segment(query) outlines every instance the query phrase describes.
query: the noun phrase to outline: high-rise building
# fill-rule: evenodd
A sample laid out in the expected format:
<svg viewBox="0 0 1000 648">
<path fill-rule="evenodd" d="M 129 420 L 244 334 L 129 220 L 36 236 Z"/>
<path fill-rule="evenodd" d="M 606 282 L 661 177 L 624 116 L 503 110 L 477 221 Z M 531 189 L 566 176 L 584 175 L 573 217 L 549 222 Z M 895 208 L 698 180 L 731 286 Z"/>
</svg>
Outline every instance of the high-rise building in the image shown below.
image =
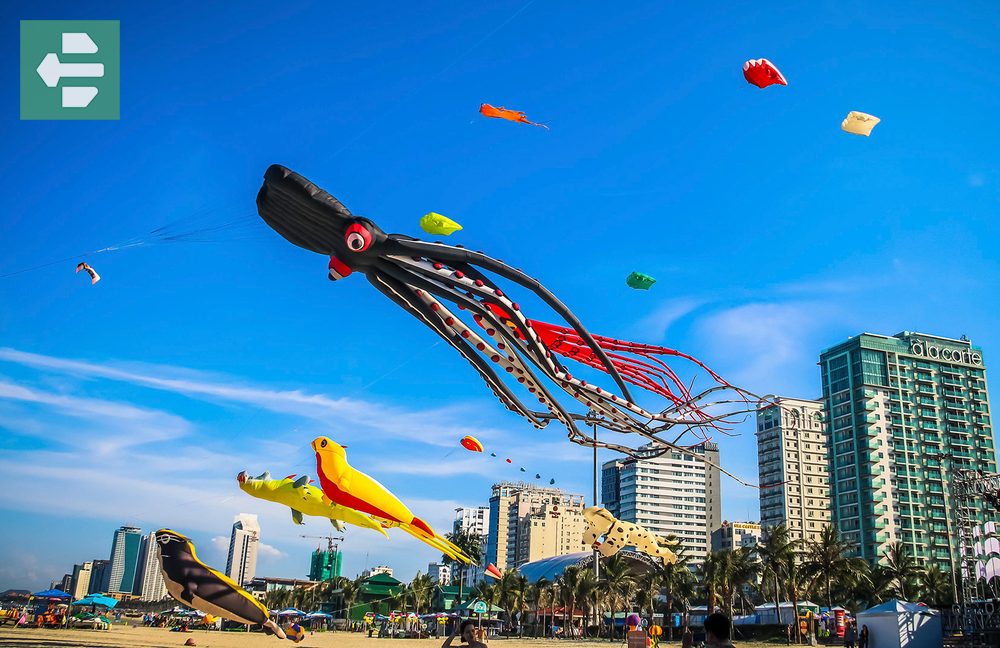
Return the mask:
<svg viewBox="0 0 1000 648">
<path fill-rule="evenodd" d="M 859 555 L 872 563 L 882 561 L 888 544 L 898 541 L 907 546 L 921 564 L 951 571 L 958 563 L 958 534 L 956 513 L 951 506 L 950 484 L 961 468 L 996 472 L 997 464 L 989 408 L 983 352 L 964 337 L 958 340 L 904 331 L 892 337 L 863 333 L 820 353 L 824 404 L 828 413 L 830 442 L 830 491 L 834 524 L 845 538 L 857 544 Z M 980 522 L 984 521 L 982 510 L 975 513 Z"/>
<path fill-rule="evenodd" d="M 489 527 L 484 564 L 492 563 L 502 571 L 537 559 L 588 550 L 582 539 L 586 524 L 582 516 L 585 501 L 582 495 L 566 494 L 559 489 L 542 487 L 526 483 L 504 482 L 493 486 L 490 500 Z"/>
<path fill-rule="evenodd" d="M 427 573 L 431 581 L 432 582 L 443 586 L 447 586 L 451 585 L 451 568 L 449 565 L 435 562 L 436 563 L 429 563 Z"/>
<path fill-rule="evenodd" d="M 50 583 L 50 589 L 57 589 L 67 593 L 69 593 L 72 588 L 72 574 L 65 574 L 59 579 L 55 580 Z"/>
<path fill-rule="evenodd" d="M 464 507 L 456 508 L 456 517 L 453 526 L 453 532 L 457 533 L 462 532 L 469 532 L 480 536 L 485 539 L 488 535 L 489 531 L 490 513 L 490 508 L 486 506 L 478 507 Z"/>
<path fill-rule="evenodd" d="M 160 567 L 159 546 L 154 532 L 142 537 L 139 551 L 138 562 L 139 568 L 133 594 L 145 601 L 159 601 L 168 595 Z"/>
<path fill-rule="evenodd" d="M 86 596 L 88 593 L 90 583 L 91 573 L 93 563 L 88 561 L 81 564 L 74 565 L 70 588 L 67 593 L 71 594 L 74 600 L 78 600 Z"/>
<path fill-rule="evenodd" d="M 712 552 L 723 551 L 732 551 L 739 548 L 752 548 L 759 544 L 762 538 L 762 524 L 751 522 L 733 522 L 723 521 L 723 525 L 712 532 L 712 544 L 711 548 Z"/>
<path fill-rule="evenodd" d="M 255 575 L 258 545 L 260 538 L 260 528 L 256 514 L 241 513 L 235 517 L 232 529 L 226 568 L 226 575 L 241 585 L 252 580 Z"/>
<path fill-rule="evenodd" d="M 94 560 L 92 563 L 90 580 L 87 593 L 107 593 L 110 588 L 111 561 L 107 560 Z"/>
<path fill-rule="evenodd" d="M 327 581 L 337 578 L 341 575 L 342 563 L 342 555 L 338 548 L 332 548 L 325 550 L 318 548 L 311 553 L 309 579 L 312 581 Z"/>
<path fill-rule="evenodd" d="M 366 579 L 378 575 L 385 575 L 391 577 L 393 576 L 394 571 L 390 566 L 380 565 L 364 570 L 361 574 L 360 579 Z"/>
<path fill-rule="evenodd" d="M 830 502 L 828 478 L 828 438 L 823 419 L 823 402 L 790 398 L 771 398 L 757 412 L 757 445 L 760 489 L 759 493 L 761 524 L 766 530 L 784 523 L 792 539 L 815 541 L 830 519 Z"/>
<path fill-rule="evenodd" d="M 694 563 L 699 563 L 711 548 L 711 531 L 721 526 L 720 472 L 716 467 L 719 463 L 719 451 L 716 443 L 706 442 L 690 450 L 705 457 L 705 461 L 685 453 L 669 451 L 658 457 L 652 456 L 653 451 L 659 449 L 651 444 L 641 446 L 639 456 L 613 460 L 602 464 L 602 494 L 603 506 L 619 519 L 641 525 L 653 533 L 662 536 L 675 536 L 686 548 Z"/>
<path fill-rule="evenodd" d="M 138 558 L 141 539 L 141 530 L 136 527 L 125 525 L 115 531 L 110 559 L 110 578 L 108 592 L 115 593 L 131 594 L 134 590 L 138 564 Z"/>
</svg>

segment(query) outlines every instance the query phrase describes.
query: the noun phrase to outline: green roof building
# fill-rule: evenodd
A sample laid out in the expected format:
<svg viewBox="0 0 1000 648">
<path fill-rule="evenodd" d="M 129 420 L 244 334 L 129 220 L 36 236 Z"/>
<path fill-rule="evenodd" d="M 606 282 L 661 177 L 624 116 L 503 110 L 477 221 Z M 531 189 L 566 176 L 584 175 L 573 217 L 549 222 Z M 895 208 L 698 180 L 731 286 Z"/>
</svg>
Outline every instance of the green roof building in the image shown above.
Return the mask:
<svg viewBox="0 0 1000 648">
<path fill-rule="evenodd" d="M 360 582 L 358 597 L 349 614 L 349 620 L 361 620 L 368 611 L 377 614 L 387 614 L 392 611 L 391 605 L 387 600 L 400 592 L 402 588 L 402 582 L 387 574 L 377 573 Z"/>
<path fill-rule="evenodd" d="M 958 340 L 902 331 L 893 337 L 864 333 L 824 351 L 820 354 L 824 408 L 828 418 L 830 498 L 833 522 L 844 537 L 857 545 L 857 554 L 872 563 L 883 562 L 888 544 L 898 541 L 906 545 L 922 564 L 951 572 L 959 562 L 957 514 L 950 505 L 949 484 L 962 468 L 996 472 L 997 462 L 990 416 L 983 351 L 964 338 Z M 983 510 L 975 514 L 983 522 Z"/>
</svg>

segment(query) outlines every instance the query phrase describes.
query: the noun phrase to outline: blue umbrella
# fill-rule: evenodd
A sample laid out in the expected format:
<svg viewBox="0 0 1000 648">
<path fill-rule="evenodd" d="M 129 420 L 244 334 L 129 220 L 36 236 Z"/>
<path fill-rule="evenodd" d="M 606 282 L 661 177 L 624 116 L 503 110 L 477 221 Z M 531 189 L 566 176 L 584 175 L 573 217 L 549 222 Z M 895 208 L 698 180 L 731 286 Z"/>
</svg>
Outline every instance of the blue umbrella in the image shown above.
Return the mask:
<svg viewBox="0 0 1000 648">
<path fill-rule="evenodd" d="M 92 605 L 102 606 L 109 609 L 113 608 L 118 604 L 118 600 L 104 595 L 95 593 L 96 594 L 91 594 L 79 600 L 72 603 L 72 605 L 79 605 L 83 606 Z"/>
<path fill-rule="evenodd" d="M 307 614 L 302 611 L 295 608 L 287 608 L 277 613 L 277 616 L 304 616 Z"/>
<path fill-rule="evenodd" d="M 61 590 L 55 589 L 51 589 L 35 593 L 31 596 L 35 598 L 50 599 L 72 599 L 71 595 Z"/>
</svg>

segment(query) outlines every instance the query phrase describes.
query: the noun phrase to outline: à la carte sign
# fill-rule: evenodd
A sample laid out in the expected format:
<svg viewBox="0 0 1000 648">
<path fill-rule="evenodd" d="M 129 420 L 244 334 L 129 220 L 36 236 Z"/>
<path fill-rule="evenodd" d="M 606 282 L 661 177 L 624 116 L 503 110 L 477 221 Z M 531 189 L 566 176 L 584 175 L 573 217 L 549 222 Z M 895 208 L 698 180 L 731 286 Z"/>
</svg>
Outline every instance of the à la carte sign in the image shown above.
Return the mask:
<svg viewBox="0 0 1000 648">
<path fill-rule="evenodd" d="M 924 340 L 912 339 L 910 343 L 910 354 L 948 362 L 968 364 L 979 366 L 983 366 L 983 359 L 981 354 L 968 348 L 956 348 L 937 345 Z"/>
</svg>

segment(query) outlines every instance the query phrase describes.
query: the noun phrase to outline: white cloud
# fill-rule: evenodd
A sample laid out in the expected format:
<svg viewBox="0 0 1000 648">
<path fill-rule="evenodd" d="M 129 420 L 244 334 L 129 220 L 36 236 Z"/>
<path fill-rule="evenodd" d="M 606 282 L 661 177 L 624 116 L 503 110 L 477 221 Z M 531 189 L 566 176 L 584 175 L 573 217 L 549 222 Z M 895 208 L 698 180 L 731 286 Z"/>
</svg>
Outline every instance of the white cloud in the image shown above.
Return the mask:
<svg viewBox="0 0 1000 648">
<path fill-rule="evenodd" d="M 53 393 L 10 383 L 0 378 L 0 400 L 44 408 L 55 414 L 73 419 L 72 425 L 60 425 L 44 422 L 23 412 L 12 414 L 0 412 L 0 424 L 17 433 L 52 439 L 74 446 L 84 446 L 99 454 L 107 454 L 127 447 L 179 438 L 190 431 L 191 425 L 181 417 L 161 411 L 138 407 L 125 403 Z"/>
<path fill-rule="evenodd" d="M 670 327 L 677 321 L 691 313 L 704 304 L 704 300 L 692 298 L 678 298 L 667 301 L 652 312 L 635 323 L 633 328 L 638 336 L 647 339 L 657 341 L 662 340 L 666 337 Z"/>
<path fill-rule="evenodd" d="M 279 413 L 290 414 L 327 423 L 331 420 L 342 422 L 339 428 L 346 431 L 344 438 L 369 438 L 372 431 L 425 444 L 448 447 L 464 435 L 503 436 L 499 431 L 479 428 L 462 423 L 474 410 L 468 405 L 459 404 L 422 411 L 408 411 L 386 404 L 344 397 L 338 398 L 296 390 L 281 390 L 243 384 L 232 378 L 197 372 L 183 368 L 158 365 L 134 365 L 130 369 L 110 363 L 99 364 L 26 352 L 8 348 L 0 348 L 0 360 L 27 367 L 70 374 L 87 378 L 101 378 L 217 402 L 235 402 Z M 353 432 L 356 427 L 366 427 L 369 431 Z"/>
<path fill-rule="evenodd" d="M 258 554 L 266 558 L 280 558 L 287 557 L 287 554 L 273 546 L 263 542 L 258 542 Z"/>
<path fill-rule="evenodd" d="M 713 346 L 713 355 L 725 357 L 730 367 L 724 374 L 734 384 L 762 393 L 784 392 L 788 389 L 802 389 L 804 371 L 815 373 L 815 364 L 821 344 L 817 341 L 818 335 L 838 313 L 831 306 L 817 302 L 792 302 L 788 303 L 753 303 L 737 306 L 714 313 L 700 322 L 700 332 L 706 343 Z M 800 397 L 810 397 L 816 394 L 801 394 Z"/>
</svg>

